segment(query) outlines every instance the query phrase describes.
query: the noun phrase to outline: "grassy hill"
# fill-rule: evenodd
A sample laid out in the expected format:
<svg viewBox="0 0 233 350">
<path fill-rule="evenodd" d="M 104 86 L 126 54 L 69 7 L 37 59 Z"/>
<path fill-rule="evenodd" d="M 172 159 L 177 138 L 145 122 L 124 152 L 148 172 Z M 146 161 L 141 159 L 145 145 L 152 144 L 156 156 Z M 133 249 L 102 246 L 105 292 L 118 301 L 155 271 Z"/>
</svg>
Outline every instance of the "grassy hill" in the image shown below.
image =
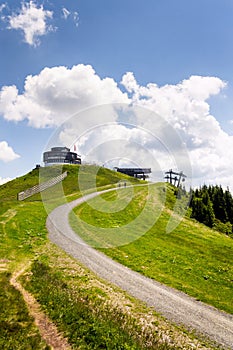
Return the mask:
<svg viewBox="0 0 233 350">
<path fill-rule="evenodd" d="M 34 169 L 27 174 L 0 186 L 0 203 L 12 201 L 13 202 L 17 202 L 17 195 L 18 193 L 43 182 L 47 181 L 53 177 L 55 177 L 63 172 L 67 171 L 68 175 L 62 183 L 65 196 L 73 194 L 80 191 L 78 179 L 81 176 L 82 185 L 86 190 L 90 190 L 94 185 L 98 188 L 105 186 L 110 186 L 121 181 L 129 180 L 129 177 L 123 174 L 105 168 L 92 165 L 65 165 L 63 166 L 43 167 L 38 169 Z M 56 186 L 54 186 L 51 192 L 54 198 L 61 193 L 56 191 Z M 33 201 L 41 199 L 41 196 L 33 196 L 27 201 Z M 138 179 L 130 178 L 131 183 L 139 183 Z"/>
<path fill-rule="evenodd" d="M 154 312 L 113 286 L 100 280 L 77 262 L 48 241 L 45 224 L 48 210 L 44 202 L 45 197 L 51 204 L 49 210 L 66 200 L 73 200 L 81 195 L 78 178 L 81 173 L 81 190 L 88 192 L 95 186 L 99 189 L 115 186 L 120 182 L 130 181 L 133 185 L 141 182 L 110 170 L 93 166 L 74 166 L 68 165 L 63 167 L 63 171 L 67 171 L 68 175 L 63 183 L 45 191 L 43 195 L 37 194 L 22 202 L 17 202 L 17 193 L 59 174 L 62 170 L 58 167 L 37 169 L 0 187 L 0 305 L 2 312 L 0 322 L 0 348 L 5 349 L 48 349 L 29 313 L 21 294 L 11 283 L 12 275 L 23 268 L 19 281 L 37 300 L 42 308 L 57 327 L 67 338 L 74 349 L 150 349 L 205 348 L 204 342 L 178 328 L 166 321 Z M 145 274 L 161 258 L 156 271 L 153 267 L 154 278 L 162 279 L 169 284 L 173 283 L 166 276 L 173 276 L 168 247 L 173 241 L 174 247 L 185 243 L 184 233 L 165 236 L 162 231 L 156 235 L 148 232 L 131 243 L 117 248 L 105 250 L 107 254 Z M 98 198 L 96 204 L 98 209 L 104 206 L 102 214 L 96 209 L 92 218 L 92 207 L 80 207 L 82 218 L 88 221 L 95 222 L 97 227 L 112 224 L 116 227 L 131 221 L 132 215 L 140 215 L 149 192 L 145 186 L 133 190 L 121 189 L 121 197 L 114 191 Z M 202 242 L 202 264 L 210 258 L 205 253 L 210 243 L 221 262 L 217 266 L 225 277 L 230 274 L 231 262 L 229 241 L 221 241 L 220 235 L 215 247 L 211 231 L 205 232 L 205 227 L 192 223 L 206 237 Z M 155 187 L 155 200 L 147 209 L 146 215 L 150 215 L 150 210 L 157 210 L 155 204 L 160 202 L 165 190 L 160 186 L 159 193 Z M 168 188 L 167 207 L 161 217 L 162 222 L 175 202 L 172 188 Z M 194 237 L 190 231 L 187 241 L 182 250 L 187 257 L 190 253 L 190 243 Z M 181 260 L 173 254 L 173 266 L 186 265 L 190 269 L 189 260 Z M 114 214 L 119 204 L 114 208 L 117 198 L 126 208 Z M 227 277 L 219 282 L 219 286 L 227 284 Z M 205 281 L 209 282 L 213 278 L 205 273 Z M 180 276 L 175 276 L 176 281 L 180 281 Z M 106 208 L 111 212 L 107 217 Z M 187 272 L 187 284 L 190 284 Z M 224 244 L 226 249 L 222 251 Z"/>
<path fill-rule="evenodd" d="M 124 211 L 114 212 L 115 207 L 115 193 L 104 193 L 105 203 L 98 197 L 76 208 L 75 213 L 84 223 L 78 223 L 72 214 L 70 220 L 73 227 L 81 237 L 94 246 L 99 247 L 106 254 L 123 264 L 145 275 L 182 291 L 200 300 L 233 314 L 233 307 L 232 303 L 233 297 L 233 240 L 227 236 L 214 231 L 199 223 L 186 217 L 181 222 L 177 228 L 170 233 L 166 233 L 166 227 L 171 215 L 171 209 L 175 202 L 174 188 L 167 184 L 155 184 L 153 190 L 154 200 L 139 221 L 134 222 L 144 208 L 148 200 L 148 186 L 136 188 L 133 196 L 130 189 L 123 189 L 125 202 L 128 197 L 133 197 Z M 159 202 L 163 200 L 165 189 L 166 191 L 166 205 L 151 227 L 145 226 L 149 219 L 160 206 Z M 125 240 L 120 237 L 126 226 Z M 119 231 L 111 230 L 117 224 Z M 98 230 L 99 226 L 106 230 Z M 108 212 L 105 211 L 108 206 Z"/>
</svg>

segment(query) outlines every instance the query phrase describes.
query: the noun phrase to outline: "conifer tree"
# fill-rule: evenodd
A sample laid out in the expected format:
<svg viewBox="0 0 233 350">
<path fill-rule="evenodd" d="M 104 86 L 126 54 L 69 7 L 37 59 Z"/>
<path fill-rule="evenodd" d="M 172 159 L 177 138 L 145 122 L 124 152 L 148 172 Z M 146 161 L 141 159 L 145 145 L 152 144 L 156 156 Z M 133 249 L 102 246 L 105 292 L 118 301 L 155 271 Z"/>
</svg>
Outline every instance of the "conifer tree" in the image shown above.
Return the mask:
<svg viewBox="0 0 233 350">
<path fill-rule="evenodd" d="M 198 189 L 192 190 L 192 197 L 190 203 L 190 207 L 192 210 L 191 217 L 206 225 L 224 233 L 228 234 L 232 234 L 233 216 L 233 198 L 231 193 L 228 187 L 226 191 L 224 191 L 221 186 L 208 186 L 204 185 Z"/>
</svg>

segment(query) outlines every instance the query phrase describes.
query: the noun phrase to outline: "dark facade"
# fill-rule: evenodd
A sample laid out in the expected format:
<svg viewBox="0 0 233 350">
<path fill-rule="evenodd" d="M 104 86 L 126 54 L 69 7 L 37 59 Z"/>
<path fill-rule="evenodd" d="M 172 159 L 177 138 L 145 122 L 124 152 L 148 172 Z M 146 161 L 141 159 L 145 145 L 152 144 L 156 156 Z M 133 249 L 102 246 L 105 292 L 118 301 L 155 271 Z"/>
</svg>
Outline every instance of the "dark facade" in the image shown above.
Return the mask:
<svg viewBox="0 0 233 350">
<path fill-rule="evenodd" d="M 71 152 L 69 148 L 65 147 L 54 147 L 49 151 L 47 151 L 43 153 L 43 160 L 45 164 L 45 166 L 48 165 L 59 164 L 63 163 L 70 164 L 81 164 L 81 158 L 77 153 L 73 152 Z"/>
<path fill-rule="evenodd" d="M 145 180 L 145 179 L 149 177 L 149 175 L 147 175 L 151 173 L 151 168 L 118 168 L 116 167 L 117 172 L 119 172 L 127 175 L 130 176 Z"/>
</svg>

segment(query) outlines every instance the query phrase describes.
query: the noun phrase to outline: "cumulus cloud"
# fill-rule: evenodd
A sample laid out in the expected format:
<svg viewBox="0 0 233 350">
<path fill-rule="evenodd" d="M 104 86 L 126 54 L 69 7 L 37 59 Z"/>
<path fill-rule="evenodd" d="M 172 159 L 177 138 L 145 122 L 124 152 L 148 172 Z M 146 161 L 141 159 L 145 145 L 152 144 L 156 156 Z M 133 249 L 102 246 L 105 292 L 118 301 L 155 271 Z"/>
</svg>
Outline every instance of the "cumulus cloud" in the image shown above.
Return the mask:
<svg viewBox="0 0 233 350">
<path fill-rule="evenodd" d="M 51 25 L 48 25 L 47 21 L 53 17 L 53 12 L 44 9 L 43 4 L 39 7 L 32 1 L 28 2 L 22 2 L 21 8 L 19 12 L 9 16 L 9 29 L 21 30 L 24 34 L 24 38 L 26 43 L 34 47 L 39 45 L 40 43 L 39 37 L 46 35 L 49 31 L 54 30 Z"/>
<path fill-rule="evenodd" d="M 217 77 L 210 77 L 192 76 L 175 85 L 166 85 L 161 87 L 151 83 L 146 86 L 140 86 L 132 73 L 126 73 L 123 77 L 121 82 L 130 94 L 133 105 L 137 105 L 155 111 L 172 125 L 179 135 L 185 144 L 189 155 L 193 170 L 194 184 L 213 183 L 220 183 L 233 187 L 233 182 L 230 175 L 233 170 L 233 165 L 231 151 L 233 147 L 233 137 L 224 132 L 215 117 L 210 114 L 210 107 L 208 100 L 211 96 L 219 94 L 228 84 Z M 152 131 L 156 131 L 156 121 L 152 122 L 151 118 L 138 118 L 138 124 Z"/>
<path fill-rule="evenodd" d="M 114 80 L 110 78 L 105 78 L 101 79 L 90 65 L 87 66 L 80 64 L 69 69 L 63 66 L 50 68 L 46 68 L 38 75 L 32 76 L 28 76 L 25 81 L 24 91 L 21 95 L 15 86 L 6 86 L 1 89 L 0 94 L 0 112 L 5 119 L 15 121 L 28 120 L 30 125 L 38 128 L 50 126 L 57 126 L 67 118 L 83 109 L 96 105 L 115 103 L 129 103 L 128 96 L 121 91 Z"/>
<path fill-rule="evenodd" d="M 17 153 L 15 153 L 13 149 L 8 144 L 6 141 L 0 141 L 0 161 L 7 162 L 8 162 L 12 161 L 20 157 Z"/>
<path fill-rule="evenodd" d="M 218 78 L 212 77 L 207 77 L 193 76 L 175 85 L 167 85 L 159 87 L 155 84 L 149 84 L 146 86 L 139 86 L 132 73 L 126 73 L 122 79 L 122 83 L 127 91 L 131 94 L 132 104 L 143 107 L 156 112 L 171 124 L 176 129 L 187 144 L 190 149 L 202 147 L 206 145 L 210 147 L 214 145 L 216 138 L 222 130 L 217 120 L 210 114 L 210 107 L 207 100 L 212 96 L 217 94 L 226 86 L 225 82 Z M 153 128 L 157 125 L 147 118 L 146 120 L 141 118 L 138 122 L 141 126 Z"/>
<path fill-rule="evenodd" d="M 181 165 L 183 154 L 179 154 L 181 143 L 186 147 L 193 169 L 194 184 L 211 183 L 220 183 L 233 187 L 233 181 L 231 177 L 233 166 L 231 151 L 233 147 L 233 137 L 223 131 L 218 121 L 210 112 L 210 97 L 221 93 L 227 85 L 224 81 L 216 77 L 193 76 L 178 83 L 159 86 L 154 83 L 150 83 L 145 86 L 139 84 L 133 74 L 129 72 L 123 75 L 121 83 L 124 87 L 124 92 L 113 78 L 107 77 L 101 78 L 90 65 L 79 64 L 71 68 L 61 66 L 43 69 L 38 75 L 28 76 L 25 80 L 24 90 L 21 94 L 15 86 L 4 86 L 0 91 L 0 113 L 6 120 L 19 122 L 26 119 L 31 126 L 39 128 L 60 126 L 68 117 L 69 121 L 60 131 L 59 138 L 60 143 L 68 146 L 77 138 L 77 134 L 84 133 L 78 142 L 79 152 L 84 155 L 90 152 L 90 147 L 98 149 L 93 156 L 97 162 L 104 163 L 107 157 L 118 153 L 125 154 L 126 158 L 140 160 L 142 166 L 150 166 L 151 153 L 160 163 L 159 167 L 164 170 L 175 166 L 175 161 L 168 157 L 165 148 L 177 154 Z M 140 108 L 131 114 L 115 108 L 114 103 Z M 137 125 L 139 129 L 130 128 L 125 125 L 117 128 L 114 124 L 119 122 Z M 77 113 L 81 113 L 81 118 L 71 122 L 69 118 Z M 128 144 L 123 147 L 123 143 L 116 146 L 116 140 L 128 140 Z M 106 145 L 105 152 L 103 146 L 94 146 L 105 140 Z M 109 122 L 113 124 L 99 128 L 98 126 Z M 150 131 L 146 136 L 142 130 Z M 96 107 L 107 106 L 104 110 Z M 92 132 L 84 132 L 92 128 Z M 140 139 L 140 147 L 136 146 Z"/>
</svg>

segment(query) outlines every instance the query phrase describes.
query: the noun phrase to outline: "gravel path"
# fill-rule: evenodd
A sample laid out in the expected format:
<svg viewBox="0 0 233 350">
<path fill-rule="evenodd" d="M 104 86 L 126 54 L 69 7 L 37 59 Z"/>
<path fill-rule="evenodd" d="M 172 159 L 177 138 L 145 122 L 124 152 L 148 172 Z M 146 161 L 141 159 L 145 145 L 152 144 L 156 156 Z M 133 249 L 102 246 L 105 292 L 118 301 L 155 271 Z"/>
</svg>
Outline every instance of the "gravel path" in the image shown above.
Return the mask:
<svg viewBox="0 0 233 350">
<path fill-rule="evenodd" d="M 159 283 L 127 268 L 89 246 L 70 228 L 68 216 L 71 210 L 78 205 L 100 194 L 112 190 L 106 190 L 101 192 L 89 194 L 72 202 L 58 207 L 50 213 L 47 219 L 47 226 L 50 240 L 55 243 L 72 256 L 78 260 L 99 276 L 113 283 L 129 293 L 131 295 L 143 301 L 170 320 L 178 324 L 183 325 L 189 329 L 197 331 L 215 341 L 227 349 L 233 349 L 233 316 L 229 314 L 225 313 L 192 298 L 183 293 Z"/>
</svg>

